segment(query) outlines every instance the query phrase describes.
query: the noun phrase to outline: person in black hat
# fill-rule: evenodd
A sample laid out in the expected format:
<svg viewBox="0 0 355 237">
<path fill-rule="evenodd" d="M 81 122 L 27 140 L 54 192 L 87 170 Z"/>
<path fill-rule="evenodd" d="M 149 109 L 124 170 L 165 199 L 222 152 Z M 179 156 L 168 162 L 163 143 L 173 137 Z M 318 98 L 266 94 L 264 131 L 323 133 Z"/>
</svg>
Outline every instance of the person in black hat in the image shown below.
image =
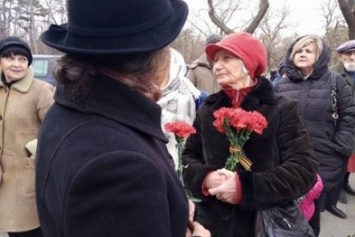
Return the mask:
<svg viewBox="0 0 355 237">
<path fill-rule="evenodd" d="M 355 40 L 349 40 L 339 46 L 336 50 L 339 56 L 339 63 L 331 67 L 330 66 L 330 70 L 340 73 L 344 77 L 346 82 L 349 86 L 351 88 L 352 96 L 355 100 Z M 355 196 L 355 190 L 350 186 L 349 181 L 350 171 L 355 173 L 355 168 L 353 164 L 355 164 L 355 148 L 354 146 L 353 151 L 348 163 L 348 172 L 345 173 L 344 182 L 341 188 L 345 191 L 340 194 L 339 201 L 345 204 L 347 203 L 347 198 L 345 193 L 350 195 Z"/>
<path fill-rule="evenodd" d="M 108 0 L 104 1 L 68 0 L 68 23 L 64 25 L 52 25 L 41 36 L 42 42 L 66 54 L 57 62 L 55 73 L 57 84 L 54 104 L 45 119 L 38 141 L 36 173 L 37 201 L 40 223 L 45 236 L 56 237 L 138 236 L 151 237 L 177 237 L 195 235 L 210 237 L 209 232 L 195 221 L 193 231 L 187 231 L 188 217 L 188 200 L 184 188 L 171 164 L 166 145 L 167 140 L 161 129 L 161 108 L 156 102 L 162 93 L 156 83 L 168 74 L 170 53 L 169 44 L 177 37 L 185 22 L 188 14 L 187 4 L 181 0 Z"/>
<path fill-rule="evenodd" d="M 212 63 L 207 57 L 204 52 L 199 58 L 192 62 L 188 71 L 187 78 L 200 90 L 208 94 L 212 94 L 218 92 L 220 88 L 212 72 Z M 223 37 L 218 34 L 211 34 L 206 37 L 205 44 L 207 46 L 219 42 Z"/>
<path fill-rule="evenodd" d="M 31 51 L 27 43 L 19 38 L 11 36 L 0 40 L 0 74 L 1 78 L 0 83 L 0 132 L 1 136 L 0 143 L 0 228 L 1 232 L 8 232 L 9 237 L 43 237 L 41 231 L 38 218 L 34 193 L 35 188 L 34 183 L 35 176 L 34 171 L 34 154 L 27 150 L 27 144 L 33 143 L 37 137 L 41 123 L 45 116 L 53 101 L 54 87 L 49 84 L 33 77 L 32 58 Z"/>
</svg>

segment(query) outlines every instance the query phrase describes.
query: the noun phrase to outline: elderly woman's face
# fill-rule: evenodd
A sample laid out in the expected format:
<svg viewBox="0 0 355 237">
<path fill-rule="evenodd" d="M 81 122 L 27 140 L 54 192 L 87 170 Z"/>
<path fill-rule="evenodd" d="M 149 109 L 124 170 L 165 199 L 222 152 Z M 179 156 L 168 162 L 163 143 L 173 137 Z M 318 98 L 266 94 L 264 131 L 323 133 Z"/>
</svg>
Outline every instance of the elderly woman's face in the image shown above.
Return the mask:
<svg viewBox="0 0 355 237">
<path fill-rule="evenodd" d="M 249 86 L 251 82 L 249 75 L 243 71 L 243 64 L 241 60 L 232 54 L 227 51 L 222 49 L 218 51 L 215 55 L 214 60 L 213 73 L 218 84 L 222 87 L 231 87 L 237 89 L 243 88 Z"/>
<path fill-rule="evenodd" d="M 296 67 L 298 67 L 300 70 L 304 75 L 308 75 L 313 69 L 316 62 L 316 48 L 315 43 L 311 43 L 307 45 L 296 51 L 294 56 L 293 61 Z"/>
<path fill-rule="evenodd" d="M 0 60 L 0 67 L 1 67 L 6 79 L 8 82 L 13 81 L 17 81 L 22 79 L 26 76 L 28 69 L 28 60 L 25 56 L 21 55 L 12 55 L 8 57 L 1 57 Z"/>
</svg>

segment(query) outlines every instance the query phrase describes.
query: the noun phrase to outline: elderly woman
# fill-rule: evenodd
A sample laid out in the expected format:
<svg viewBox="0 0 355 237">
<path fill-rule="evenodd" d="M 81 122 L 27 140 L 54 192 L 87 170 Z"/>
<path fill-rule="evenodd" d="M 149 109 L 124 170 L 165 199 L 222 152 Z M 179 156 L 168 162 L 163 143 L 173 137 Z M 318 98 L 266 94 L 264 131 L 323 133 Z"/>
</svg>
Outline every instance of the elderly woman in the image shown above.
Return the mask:
<svg viewBox="0 0 355 237">
<path fill-rule="evenodd" d="M 27 144 L 35 144 L 34 140 L 36 139 L 42 122 L 53 101 L 54 87 L 49 84 L 33 77 L 32 56 L 30 49 L 26 42 L 16 37 L 8 37 L 0 41 L 0 72 L 1 76 L 0 87 L 0 114 L 1 128 L 0 155 L 0 232 L 8 232 L 9 237 L 39 237 L 43 236 L 39 227 L 35 199 L 35 172 L 34 165 L 35 161 L 33 151 L 27 150 Z"/>
<path fill-rule="evenodd" d="M 307 35 L 296 40 L 289 48 L 286 57 L 284 70 L 286 75 L 275 87 L 275 90 L 281 94 L 291 97 L 298 105 L 301 117 L 310 136 L 311 144 L 314 149 L 319 162 L 319 166 L 318 171 L 323 181 L 324 185 L 323 193 L 320 200 L 317 204 L 316 212 L 310 222 L 314 228 L 316 235 L 320 232 L 319 219 L 319 208 L 323 209 L 325 208 L 333 214 L 341 218 L 346 218 L 346 214 L 335 206 L 339 197 L 346 168 L 347 161 L 352 151 L 353 143 L 352 135 L 354 130 L 355 122 L 355 109 L 350 90 L 345 81 L 340 74 L 334 74 L 336 85 L 336 101 L 332 96 L 331 72 L 327 69 L 330 56 L 329 46 L 320 37 L 312 35 Z M 338 116 L 337 120 L 334 118 L 335 112 Z"/>
<path fill-rule="evenodd" d="M 202 200 L 196 204 L 197 212 L 196 219 L 209 229 L 214 237 L 249 237 L 254 236 L 254 226 L 256 211 L 282 204 L 286 205 L 307 192 L 316 181 L 316 160 L 306 131 L 299 118 L 296 103 L 285 97 L 276 95 L 269 80 L 262 76 L 266 66 L 266 49 L 260 41 L 248 33 L 234 33 L 227 36 L 219 42 L 206 48 L 207 56 L 214 61 L 213 73 L 221 89 L 218 93 L 209 96 L 199 110 L 194 125 L 198 132 L 188 138 L 183 155 L 183 163 L 186 168 L 184 174 L 185 181 L 193 196 Z M 252 163 L 251 170 L 247 170 L 238 165 L 234 172 L 222 170 L 229 155 L 229 142 L 225 134 L 220 132 L 213 126 L 214 118 L 213 112 L 223 107 L 232 108 L 241 108 L 247 111 L 258 111 L 266 118 L 268 125 L 261 135 L 253 133 L 243 148 L 246 156 Z"/>
<path fill-rule="evenodd" d="M 47 115 L 40 134 L 37 154 L 38 158 L 36 178 L 38 211 L 42 229 L 45 236 L 56 237 L 95 237 L 99 236 L 166 237 L 196 236 L 209 237 L 209 232 L 196 222 L 192 224 L 193 228 L 187 231 L 189 214 L 187 195 L 171 163 L 166 146 L 167 140 L 161 129 L 161 107 L 156 103 L 161 94 L 158 83 L 168 76 L 170 52 L 169 45 L 178 35 L 186 20 L 188 12 L 187 4 L 181 0 L 108 0 L 104 1 L 68 0 L 68 25 L 52 25 L 42 36 L 42 42 L 65 53 L 64 57 L 57 62 L 55 77 L 58 82 L 54 105 Z"/>
</svg>

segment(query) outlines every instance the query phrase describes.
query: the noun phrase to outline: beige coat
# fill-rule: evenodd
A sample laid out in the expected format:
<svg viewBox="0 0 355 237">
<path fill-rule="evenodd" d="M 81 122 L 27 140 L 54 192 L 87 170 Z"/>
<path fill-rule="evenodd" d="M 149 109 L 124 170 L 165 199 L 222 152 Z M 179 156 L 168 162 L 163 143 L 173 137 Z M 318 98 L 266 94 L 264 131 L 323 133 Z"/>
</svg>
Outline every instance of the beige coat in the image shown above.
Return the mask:
<svg viewBox="0 0 355 237">
<path fill-rule="evenodd" d="M 33 78 L 33 70 L 30 66 L 28 73 L 24 79 L 12 85 L 9 89 L 0 81 L 0 164 L 2 171 L 2 180 L 0 184 L 0 232 L 20 232 L 30 230 L 38 227 L 39 225 L 35 200 L 35 185 L 34 160 L 25 149 L 25 145 L 29 142 L 37 138 L 40 125 L 49 108 L 53 104 L 54 87 L 47 83 Z"/>
<path fill-rule="evenodd" d="M 201 91 L 207 92 L 209 94 L 215 93 L 219 91 L 220 87 L 215 79 L 215 78 L 212 72 L 212 67 L 210 63 L 208 62 L 206 54 L 202 54 L 200 58 L 194 61 L 190 66 L 190 68 L 187 75 L 188 79 Z"/>
</svg>

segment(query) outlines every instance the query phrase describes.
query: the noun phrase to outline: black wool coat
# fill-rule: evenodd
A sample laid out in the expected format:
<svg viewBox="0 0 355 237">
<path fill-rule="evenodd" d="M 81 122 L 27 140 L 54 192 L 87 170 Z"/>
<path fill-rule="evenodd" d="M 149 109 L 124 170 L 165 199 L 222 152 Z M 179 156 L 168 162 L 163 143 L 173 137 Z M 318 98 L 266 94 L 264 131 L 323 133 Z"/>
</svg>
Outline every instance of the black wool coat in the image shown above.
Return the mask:
<svg viewBox="0 0 355 237">
<path fill-rule="evenodd" d="M 212 113 L 222 107 L 231 107 L 230 98 L 222 91 L 208 97 L 202 107 L 198 110 L 197 117 L 194 123 L 197 132 L 188 138 L 183 155 L 183 164 L 187 167 L 184 171 L 184 177 L 186 185 L 192 192 L 194 196 L 203 200 L 196 205 L 197 210 L 196 219 L 211 231 L 213 237 L 253 237 L 253 229 L 256 210 L 266 208 L 280 204 L 286 204 L 307 192 L 316 181 L 316 160 L 313 150 L 310 145 L 308 135 L 297 113 L 296 103 L 285 97 L 276 95 L 270 82 L 264 78 L 260 78 L 255 89 L 248 94 L 242 103 L 241 108 L 248 111 L 258 111 L 266 117 L 268 125 L 261 136 L 254 132 L 244 146 L 245 155 L 253 162 L 252 171 L 246 171 L 240 166 L 237 171 L 239 175 L 243 192 L 240 205 L 232 205 L 224 203 L 211 196 L 204 196 L 202 192 L 202 184 L 207 174 L 212 171 L 223 168 L 229 154 L 229 143 L 225 135 L 217 131 L 213 125 L 214 117 Z"/>
<path fill-rule="evenodd" d="M 121 236 L 138 237 L 180 237 L 185 236 L 188 214 L 188 206 L 186 194 L 170 162 L 166 145 L 167 141 L 162 132 L 160 122 L 161 110 L 159 105 L 123 84 L 108 77 L 95 78 L 90 91 L 90 96 L 85 103 L 73 103 L 68 97 L 65 88 L 58 86 L 55 98 L 55 103 L 48 113 L 40 131 L 37 158 L 36 188 L 38 211 L 41 227 L 45 236 L 56 237 L 96 237 L 100 236 L 111 237 Z"/>
<path fill-rule="evenodd" d="M 336 85 L 337 99 L 336 106 L 339 117 L 335 125 L 333 115 L 333 98 L 331 95 L 331 74 L 327 66 L 330 56 L 329 48 L 323 40 L 323 50 L 314 66 L 314 69 L 310 76 L 305 80 L 292 61 L 290 57 L 294 44 L 291 45 L 287 52 L 285 64 L 285 70 L 287 77 L 282 78 L 275 86 L 275 91 L 291 98 L 298 103 L 300 117 L 304 122 L 307 130 L 310 135 L 311 143 L 315 151 L 319 164 L 318 171 L 323 181 L 324 187 L 323 191 L 328 192 L 337 188 L 337 186 L 342 179 L 348 159 L 351 155 L 354 144 L 353 136 L 355 125 L 355 107 L 351 92 L 344 79 L 339 73 L 336 77 Z"/>
</svg>

